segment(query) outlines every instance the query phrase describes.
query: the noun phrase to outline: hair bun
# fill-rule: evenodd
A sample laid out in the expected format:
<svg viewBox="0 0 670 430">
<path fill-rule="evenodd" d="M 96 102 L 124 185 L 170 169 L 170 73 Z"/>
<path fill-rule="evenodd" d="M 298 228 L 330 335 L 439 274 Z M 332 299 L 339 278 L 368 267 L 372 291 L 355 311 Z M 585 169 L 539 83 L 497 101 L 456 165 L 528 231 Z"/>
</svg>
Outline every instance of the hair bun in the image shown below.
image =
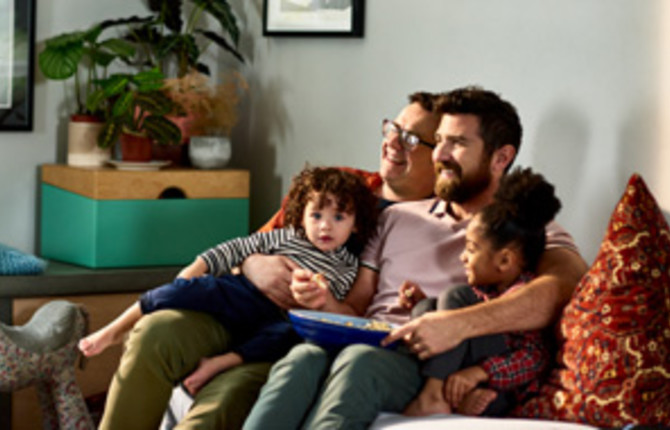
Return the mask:
<svg viewBox="0 0 670 430">
<path fill-rule="evenodd" d="M 543 176 L 534 172 L 529 168 L 522 168 L 518 167 L 501 179 L 499 188 L 494 197 L 494 202 L 504 207 L 510 218 L 514 220 L 516 224 L 531 229 L 542 229 L 552 220 L 561 208 L 560 200 L 556 197 L 554 186 L 545 180 Z"/>
</svg>

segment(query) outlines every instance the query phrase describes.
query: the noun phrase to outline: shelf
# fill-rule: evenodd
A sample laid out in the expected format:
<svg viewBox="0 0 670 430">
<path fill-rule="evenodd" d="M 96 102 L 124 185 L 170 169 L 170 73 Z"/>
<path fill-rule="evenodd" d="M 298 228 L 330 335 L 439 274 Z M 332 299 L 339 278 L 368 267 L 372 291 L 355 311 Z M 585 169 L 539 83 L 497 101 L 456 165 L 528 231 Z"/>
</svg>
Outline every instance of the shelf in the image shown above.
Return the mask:
<svg viewBox="0 0 670 430">
<path fill-rule="evenodd" d="M 150 287 L 157 286 L 172 281 L 183 266 L 167 266 L 132 268 L 92 269 L 54 261 L 50 261 L 46 270 L 42 275 L 22 276 L 0 276 L 0 298 L 19 298 L 45 296 L 118 293 L 143 291 Z"/>
</svg>

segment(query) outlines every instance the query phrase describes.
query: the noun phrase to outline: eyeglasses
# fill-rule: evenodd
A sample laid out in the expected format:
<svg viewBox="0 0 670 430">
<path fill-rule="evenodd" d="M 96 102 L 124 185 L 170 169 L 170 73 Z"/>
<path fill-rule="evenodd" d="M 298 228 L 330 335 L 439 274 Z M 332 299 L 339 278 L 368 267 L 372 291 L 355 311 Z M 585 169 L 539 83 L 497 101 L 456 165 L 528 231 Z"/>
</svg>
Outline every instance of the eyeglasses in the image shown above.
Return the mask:
<svg viewBox="0 0 670 430">
<path fill-rule="evenodd" d="M 420 143 L 432 149 L 436 147 L 436 145 L 421 139 L 415 134 L 402 128 L 397 124 L 390 120 L 384 119 L 382 123 L 382 135 L 387 138 L 393 135 L 398 135 L 400 142 L 405 150 L 409 152 L 415 149 Z"/>
</svg>

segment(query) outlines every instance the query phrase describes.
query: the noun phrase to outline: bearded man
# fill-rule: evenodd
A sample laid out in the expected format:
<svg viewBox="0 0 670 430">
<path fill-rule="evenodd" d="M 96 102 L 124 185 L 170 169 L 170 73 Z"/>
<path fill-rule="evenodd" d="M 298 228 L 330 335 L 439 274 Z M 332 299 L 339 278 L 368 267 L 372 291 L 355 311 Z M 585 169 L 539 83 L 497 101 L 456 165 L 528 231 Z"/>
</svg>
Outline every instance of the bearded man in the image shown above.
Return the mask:
<svg viewBox="0 0 670 430">
<path fill-rule="evenodd" d="M 323 303 L 321 310 L 358 315 L 403 325 L 391 333 L 384 343 L 404 339 L 407 349 L 391 350 L 364 345 L 351 345 L 335 356 L 311 343 L 298 345 L 272 368 L 269 379 L 245 424 L 244 429 L 293 428 L 326 429 L 364 429 L 369 427 L 379 412 L 401 412 L 420 391 L 423 384 L 420 361 L 450 349 L 469 338 L 504 332 L 534 330 L 548 326 L 557 316 L 570 297 L 577 282 L 586 271 L 586 266 L 569 234 L 553 222 L 547 229 L 547 245 L 538 267 L 536 278 L 525 287 L 503 297 L 463 309 L 432 312 L 410 322 L 408 311 L 397 300 L 399 287 L 406 281 L 413 281 L 430 297 L 436 297 L 445 290 L 468 283 L 459 257 L 464 248 L 466 227 L 474 214 L 492 201 L 500 179 L 509 169 L 521 145 L 522 128 L 515 107 L 494 93 L 477 87 L 466 87 L 442 94 L 434 105 L 441 118 L 435 137 L 437 145 L 432 154 L 436 172 L 435 199 L 397 204 L 385 210 L 380 219 L 377 236 L 371 240 L 360 258 L 361 264 L 355 284 L 343 303 L 327 302 L 316 288 L 305 288 L 300 303 L 312 308 L 309 303 Z"/>
</svg>

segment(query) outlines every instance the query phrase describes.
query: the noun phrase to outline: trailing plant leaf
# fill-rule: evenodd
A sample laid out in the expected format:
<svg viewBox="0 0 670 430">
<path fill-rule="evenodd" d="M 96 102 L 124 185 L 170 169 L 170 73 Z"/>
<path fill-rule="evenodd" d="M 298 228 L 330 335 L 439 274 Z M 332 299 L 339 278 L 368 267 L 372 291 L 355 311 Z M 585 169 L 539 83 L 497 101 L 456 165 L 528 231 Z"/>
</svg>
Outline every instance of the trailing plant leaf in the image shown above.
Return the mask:
<svg viewBox="0 0 670 430">
<path fill-rule="evenodd" d="M 143 111 L 150 112 L 154 115 L 166 115 L 172 112 L 176 106 L 175 102 L 160 91 L 153 91 L 155 92 L 143 93 L 137 93 L 134 100 L 135 104 Z"/>
<path fill-rule="evenodd" d="M 170 144 L 177 144 L 181 142 L 182 136 L 181 130 L 174 123 L 163 116 L 150 115 L 145 118 L 143 126 L 147 134 L 158 143 L 163 145 Z"/>
<path fill-rule="evenodd" d="M 108 39 L 100 43 L 100 48 L 105 51 L 110 52 L 114 54 L 119 57 L 125 58 L 129 58 L 133 57 L 136 53 L 136 49 L 134 45 L 122 39 L 112 38 L 113 39 Z"/>
<path fill-rule="evenodd" d="M 87 96 L 86 105 L 86 109 L 91 112 L 97 112 L 103 104 L 107 99 L 105 92 L 102 88 L 98 88 L 92 92 Z"/>
<path fill-rule="evenodd" d="M 239 42 L 239 36 L 240 34 L 236 19 L 228 2 L 224 0 L 192 0 L 193 3 L 204 9 L 218 20 L 222 28 L 228 32 L 236 46 Z"/>
<path fill-rule="evenodd" d="M 97 142 L 99 147 L 104 148 L 108 148 L 112 146 L 118 139 L 122 129 L 121 123 L 112 121 L 107 121 L 103 126 L 98 136 Z"/>
<path fill-rule="evenodd" d="M 196 63 L 194 67 L 198 72 L 208 76 L 212 75 L 211 74 L 209 67 L 206 64 L 198 62 L 199 63 Z"/>
<path fill-rule="evenodd" d="M 117 57 L 116 55 L 106 52 L 100 51 L 95 49 L 87 48 L 85 51 L 86 55 L 91 59 L 92 63 L 101 66 L 106 67 L 114 61 Z"/>
<path fill-rule="evenodd" d="M 173 54 L 177 62 L 178 75 L 183 76 L 188 70 L 190 65 L 196 62 L 200 56 L 201 52 L 192 34 L 174 34 L 164 38 L 161 44 L 159 44 L 157 49 L 159 60 L 165 60 Z"/>
<path fill-rule="evenodd" d="M 106 97 L 111 97 L 120 94 L 126 87 L 129 83 L 132 75 L 126 74 L 114 74 L 105 80 L 99 81 L 102 88 Z"/>
<path fill-rule="evenodd" d="M 181 33 L 183 25 L 182 14 L 182 4 L 181 0 L 164 0 L 163 2 L 161 12 L 160 10 L 161 19 L 165 24 L 167 28 L 176 33 Z"/>
<path fill-rule="evenodd" d="M 148 0 L 147 3 L 149 9 L 154 12 L 160 12 L 162 4 L 163 4 L 163 0 Z"/>
<path fill-rule="evenodd" d="M 149 23 L 154 21 L 154 17 L 150 16 L 146 17 L 130 16 L 132 17 L 117 19 L 105 20 L 100 23 L 100 26 L 104 29 L 119 26 L 132 26 L 136 25 Z"/>
<path fill-rule="evenodd" d="M 113 104 L 111 113 L 112 117 L 121 117 L 125 115 L 132 115 L 131 111 L 133 102 L 133 95 L 130 91 L 119 96 Z"/>
<path fill-rule="evenodd" d="M 236 57 L 240 62 L 244 62 L 244 59 L 240 53 L 233 46 L 228 43 L 228 41 L 221 37 L 217 34 L 211 31 L 205 30 L 196 30 L 196 31 L 226 50 Z"/>
<path fill-rule="evenodd" d="M 164 86 L 164 75 L 157 68 L 153 68 L 153 69 L 140 72 L 136 74 L 132 77 L 132 81 L 137 87 L 139 92 L 149 92 L 158 90 Z"/>
<path fill-rule="evenodd" d="M 184 76 L 190 69 L 195 68 L 204 73 L 209 73 L 209 68 L 198 61 L 207 46 L 216 46 L 231 54 L 240 61 L 245 61 L 237 49 L 240 33 L 236 18 L 227 0 L 190 0 L 193 5 L 187 12 L 184 8 L 184 0 L 151 0 L 147 2 L 150 11 L 155 14 L 152 21 L 146 21 L 141 25 L 132 27 L 126 38 L 142 46 L 137 52 L 143 53 L 140 60 L 135 60 L 134 65 L 148 64 L 152 66 L 158 65 L 164 73 L 176 73 L 178 77 Z M 220 23 L 220 29 L 209 30 L 205 27 L 199 27 L 199 23 L 206 24 L 204 18 L 208 16 Z M 186 12 L 188 16 L 182 19 L 182 14 Z"/>
<path fill-rule="evenodd" d="M 100 35 L 104 29 L 100 24 L 93 26 L 84 32 L 83 36 L 83 40 L 89 43 L 96 43 L 97 40 Z"/>
</svg>

